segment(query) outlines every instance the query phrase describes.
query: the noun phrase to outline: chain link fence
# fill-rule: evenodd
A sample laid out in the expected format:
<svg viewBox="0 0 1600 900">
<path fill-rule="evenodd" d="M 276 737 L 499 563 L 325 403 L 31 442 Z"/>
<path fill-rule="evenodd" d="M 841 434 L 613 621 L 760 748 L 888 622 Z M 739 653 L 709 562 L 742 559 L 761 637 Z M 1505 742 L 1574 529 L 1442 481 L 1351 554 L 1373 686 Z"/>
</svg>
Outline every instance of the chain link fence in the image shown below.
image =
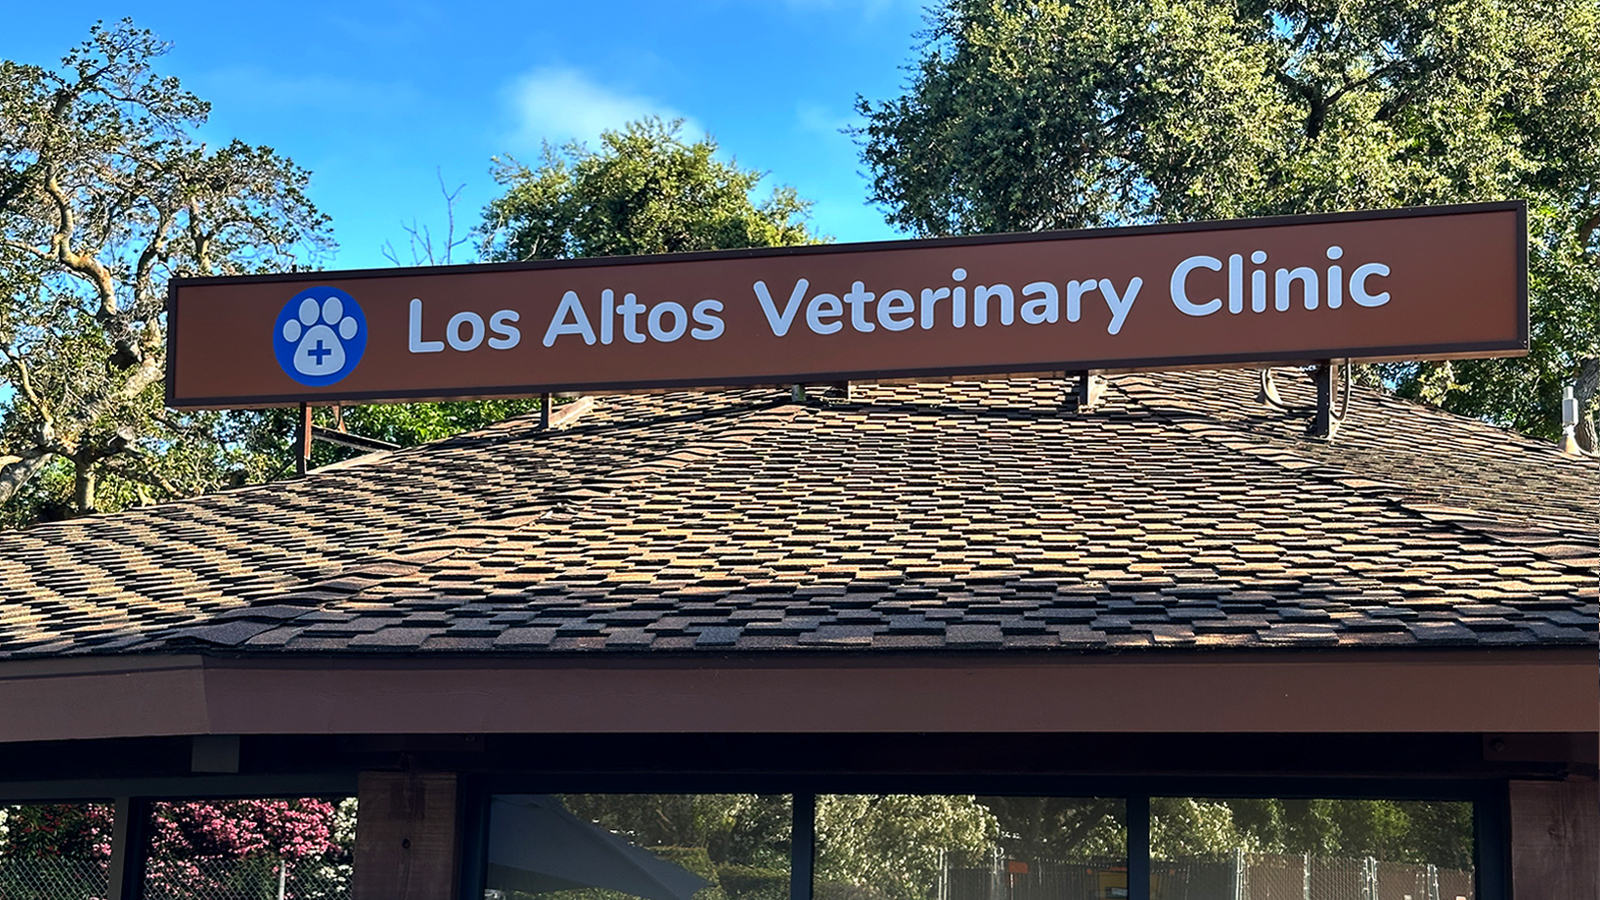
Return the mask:
<svg viewBox="0 0 1600 900">
<path fill-rule="evenodd" d="M 1475 900 L 1473 872 L 1430 865 L 1386 862 L 1370 859 L 1238 852 L 1225 857 L 1151 861 L 1151 900 Z M 929 900 L 1117 900 L 1128 897 L 1127 869 L 1124 860 L 1049 861 L 946 868 Z"/>
<path fill-rule="evenodd" d="M 311 861 L 298 862 L 267 857 L 257 857 L 243 860 L 203 859 L 159 862 L 152 861 L 147 870 L 144 891 L 144 900 L 349 900 L 351 867 Z"/>
<path fill-rule="evenodd" d="M 271 857 L 240 860 L 191 860 L 179 862 L 151 862 L 143 889 L 146 900 L 349 900 L 351 866 L 309 862 L 280 861 Z M 0 858 L 0 900 L 104 900 L 109 894 L 106 861 L 65 858 Z"/>
<path fill-rule="evenodd" d="M 1125 897 L 1126 867 L 1124 859 L 1086 859 L 1071 861 L 1049 860 L 1032 861 L 1021 867 L 1008 863 L 974 867 L 946 867 L 935 886 L 932 900 L 1086 900 L 1090 898 Z"/>
<path fill-rule="evenodd" d="M 1238 852 L 1232 858 L 1152 861 L 1152 900 L 1475 900 L 1473 871 L 1428 865 L 1379 861 L 1373 858 L 1347 858 Z"/>
<path fill-rule="evenodd" d="M 103 900 L 109 893 L 106 861 L 63 857 L 51 858 L 0 858 L 0 898 L 7 900 Z"/>
</svg>

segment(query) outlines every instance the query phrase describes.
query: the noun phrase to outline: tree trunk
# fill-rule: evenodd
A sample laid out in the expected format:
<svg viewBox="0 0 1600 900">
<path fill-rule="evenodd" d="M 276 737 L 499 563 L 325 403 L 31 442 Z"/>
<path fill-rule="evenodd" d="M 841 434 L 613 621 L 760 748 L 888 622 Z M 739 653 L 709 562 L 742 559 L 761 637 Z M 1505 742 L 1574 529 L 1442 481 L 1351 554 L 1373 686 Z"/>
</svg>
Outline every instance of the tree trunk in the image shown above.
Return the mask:
<svg viewBox="0 0 1600 900">
<path fill-rule="evenodd" d="M 1596 454 L 1600 447 L 1600 441 L 1597 441 L 1596 425 L 1592 411 L 1592 403 L 1597 391 L 1600 390 L 1600 358 L 1589 358 L 1582 362 L 1574 388 L 1574 395 L 1577 400 L 1578 410 L 1578 422 L 1575 436 L 1580 449 L 1589 454 Z"/>
<path fill-rule="evenodd" d="M 95 512 L 95 498 L 96 486 L 95 459 L 91 457 L 74 458 L 74 498 L 77 515 L 86 515 Z"/>
</svg>

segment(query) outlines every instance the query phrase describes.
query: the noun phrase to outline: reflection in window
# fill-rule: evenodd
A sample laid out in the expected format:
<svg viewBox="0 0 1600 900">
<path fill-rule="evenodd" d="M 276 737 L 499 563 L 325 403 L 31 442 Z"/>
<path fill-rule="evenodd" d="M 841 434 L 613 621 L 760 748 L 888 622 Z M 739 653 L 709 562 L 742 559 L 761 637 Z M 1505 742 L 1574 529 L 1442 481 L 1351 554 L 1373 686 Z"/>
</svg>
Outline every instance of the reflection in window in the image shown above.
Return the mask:
<svg viewBox="0 0 1600 900">
<path fill-rule="evenodd" d="M 111 853 L 113 810 L 109 804 L 46 804 L 0 807 L 0 896 L 9 900 L 85 900 L 107 896 L 108 863 Z"/>
<path fill-rule="evenodd" d="M 1151 807 L 1152 900 L 1447 900 L 1472 900 L 1474 893 L 1472 804 L 1463 802 L 1364 800 L 1208 800 L 1185 798 L 1152 798 Z"/>
<path fill-rule="evenodd" d="M 1127 897 L 1125 802 L 1119 799 L 1093 799 L 951 795 L 824 795 L 817 798 L 815 900 L 1097 900 Z"/>
<path fill-rule="evenodd" d="M 623 900 L 630 897 L 654 900 L 788 900 L 792 798 L 785 795 L 717 794 L 656 794 L 502 795 L 491 797 L 486 897 L 496 900 Z"/>
</svg>

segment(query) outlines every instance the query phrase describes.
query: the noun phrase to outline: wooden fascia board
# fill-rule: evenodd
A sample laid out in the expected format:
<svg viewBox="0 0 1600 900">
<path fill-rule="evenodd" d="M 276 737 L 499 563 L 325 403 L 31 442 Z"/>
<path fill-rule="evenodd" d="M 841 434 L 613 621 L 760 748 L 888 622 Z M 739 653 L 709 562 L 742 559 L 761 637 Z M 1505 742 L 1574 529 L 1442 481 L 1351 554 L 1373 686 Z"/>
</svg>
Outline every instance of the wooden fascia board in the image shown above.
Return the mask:
<svg viewBox="0 0 1600 900">
<path fill-rule="evenodd" d="M 1044 657 L 894 655 L 494 658 L 222 658 L 195 656 L 103 660 L 0 663 L 0 742 L 195 734 L 651 733 L 1138 732 L 1248 733 L 1591 732 L 1599 731 L 1600 687 L 1592 648 L 1531 651 L 1330 651 Z"/>
</svg>

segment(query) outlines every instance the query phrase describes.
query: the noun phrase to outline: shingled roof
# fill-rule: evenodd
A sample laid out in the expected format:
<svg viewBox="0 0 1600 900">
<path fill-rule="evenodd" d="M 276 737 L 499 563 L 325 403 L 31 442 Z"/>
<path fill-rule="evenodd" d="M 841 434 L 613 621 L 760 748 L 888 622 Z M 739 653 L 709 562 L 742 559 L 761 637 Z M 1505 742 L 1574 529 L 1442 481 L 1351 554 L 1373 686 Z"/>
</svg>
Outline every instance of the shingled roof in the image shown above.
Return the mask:
<svg viewBox="0 0 1600 900">
<path fill-rule="evenodd" d="M 1067 409 L 1060 379 L 861 387 L 796 403 L 773 389 L 606 397 L 565 430 L 542 431 L 534 417 L 405 451 L 377 454 L 293 480 L 0 535 L 0 658 L 165 652 L 251 654 L 541 654 L 615 652 L 1063 650 L 1464 646 L 1567 647 L 1597 644 L 1596 462 L 1565 457 L 1549 445 L 1368 390 L 1359 390 L 1337 443 L 1304 439 L 1310 396 L 1303 378 L 1285 385 L 1290 413 L 1257 404 L 1254 372 L 1116 376 L 1093 412 Z"/>
</svg>

